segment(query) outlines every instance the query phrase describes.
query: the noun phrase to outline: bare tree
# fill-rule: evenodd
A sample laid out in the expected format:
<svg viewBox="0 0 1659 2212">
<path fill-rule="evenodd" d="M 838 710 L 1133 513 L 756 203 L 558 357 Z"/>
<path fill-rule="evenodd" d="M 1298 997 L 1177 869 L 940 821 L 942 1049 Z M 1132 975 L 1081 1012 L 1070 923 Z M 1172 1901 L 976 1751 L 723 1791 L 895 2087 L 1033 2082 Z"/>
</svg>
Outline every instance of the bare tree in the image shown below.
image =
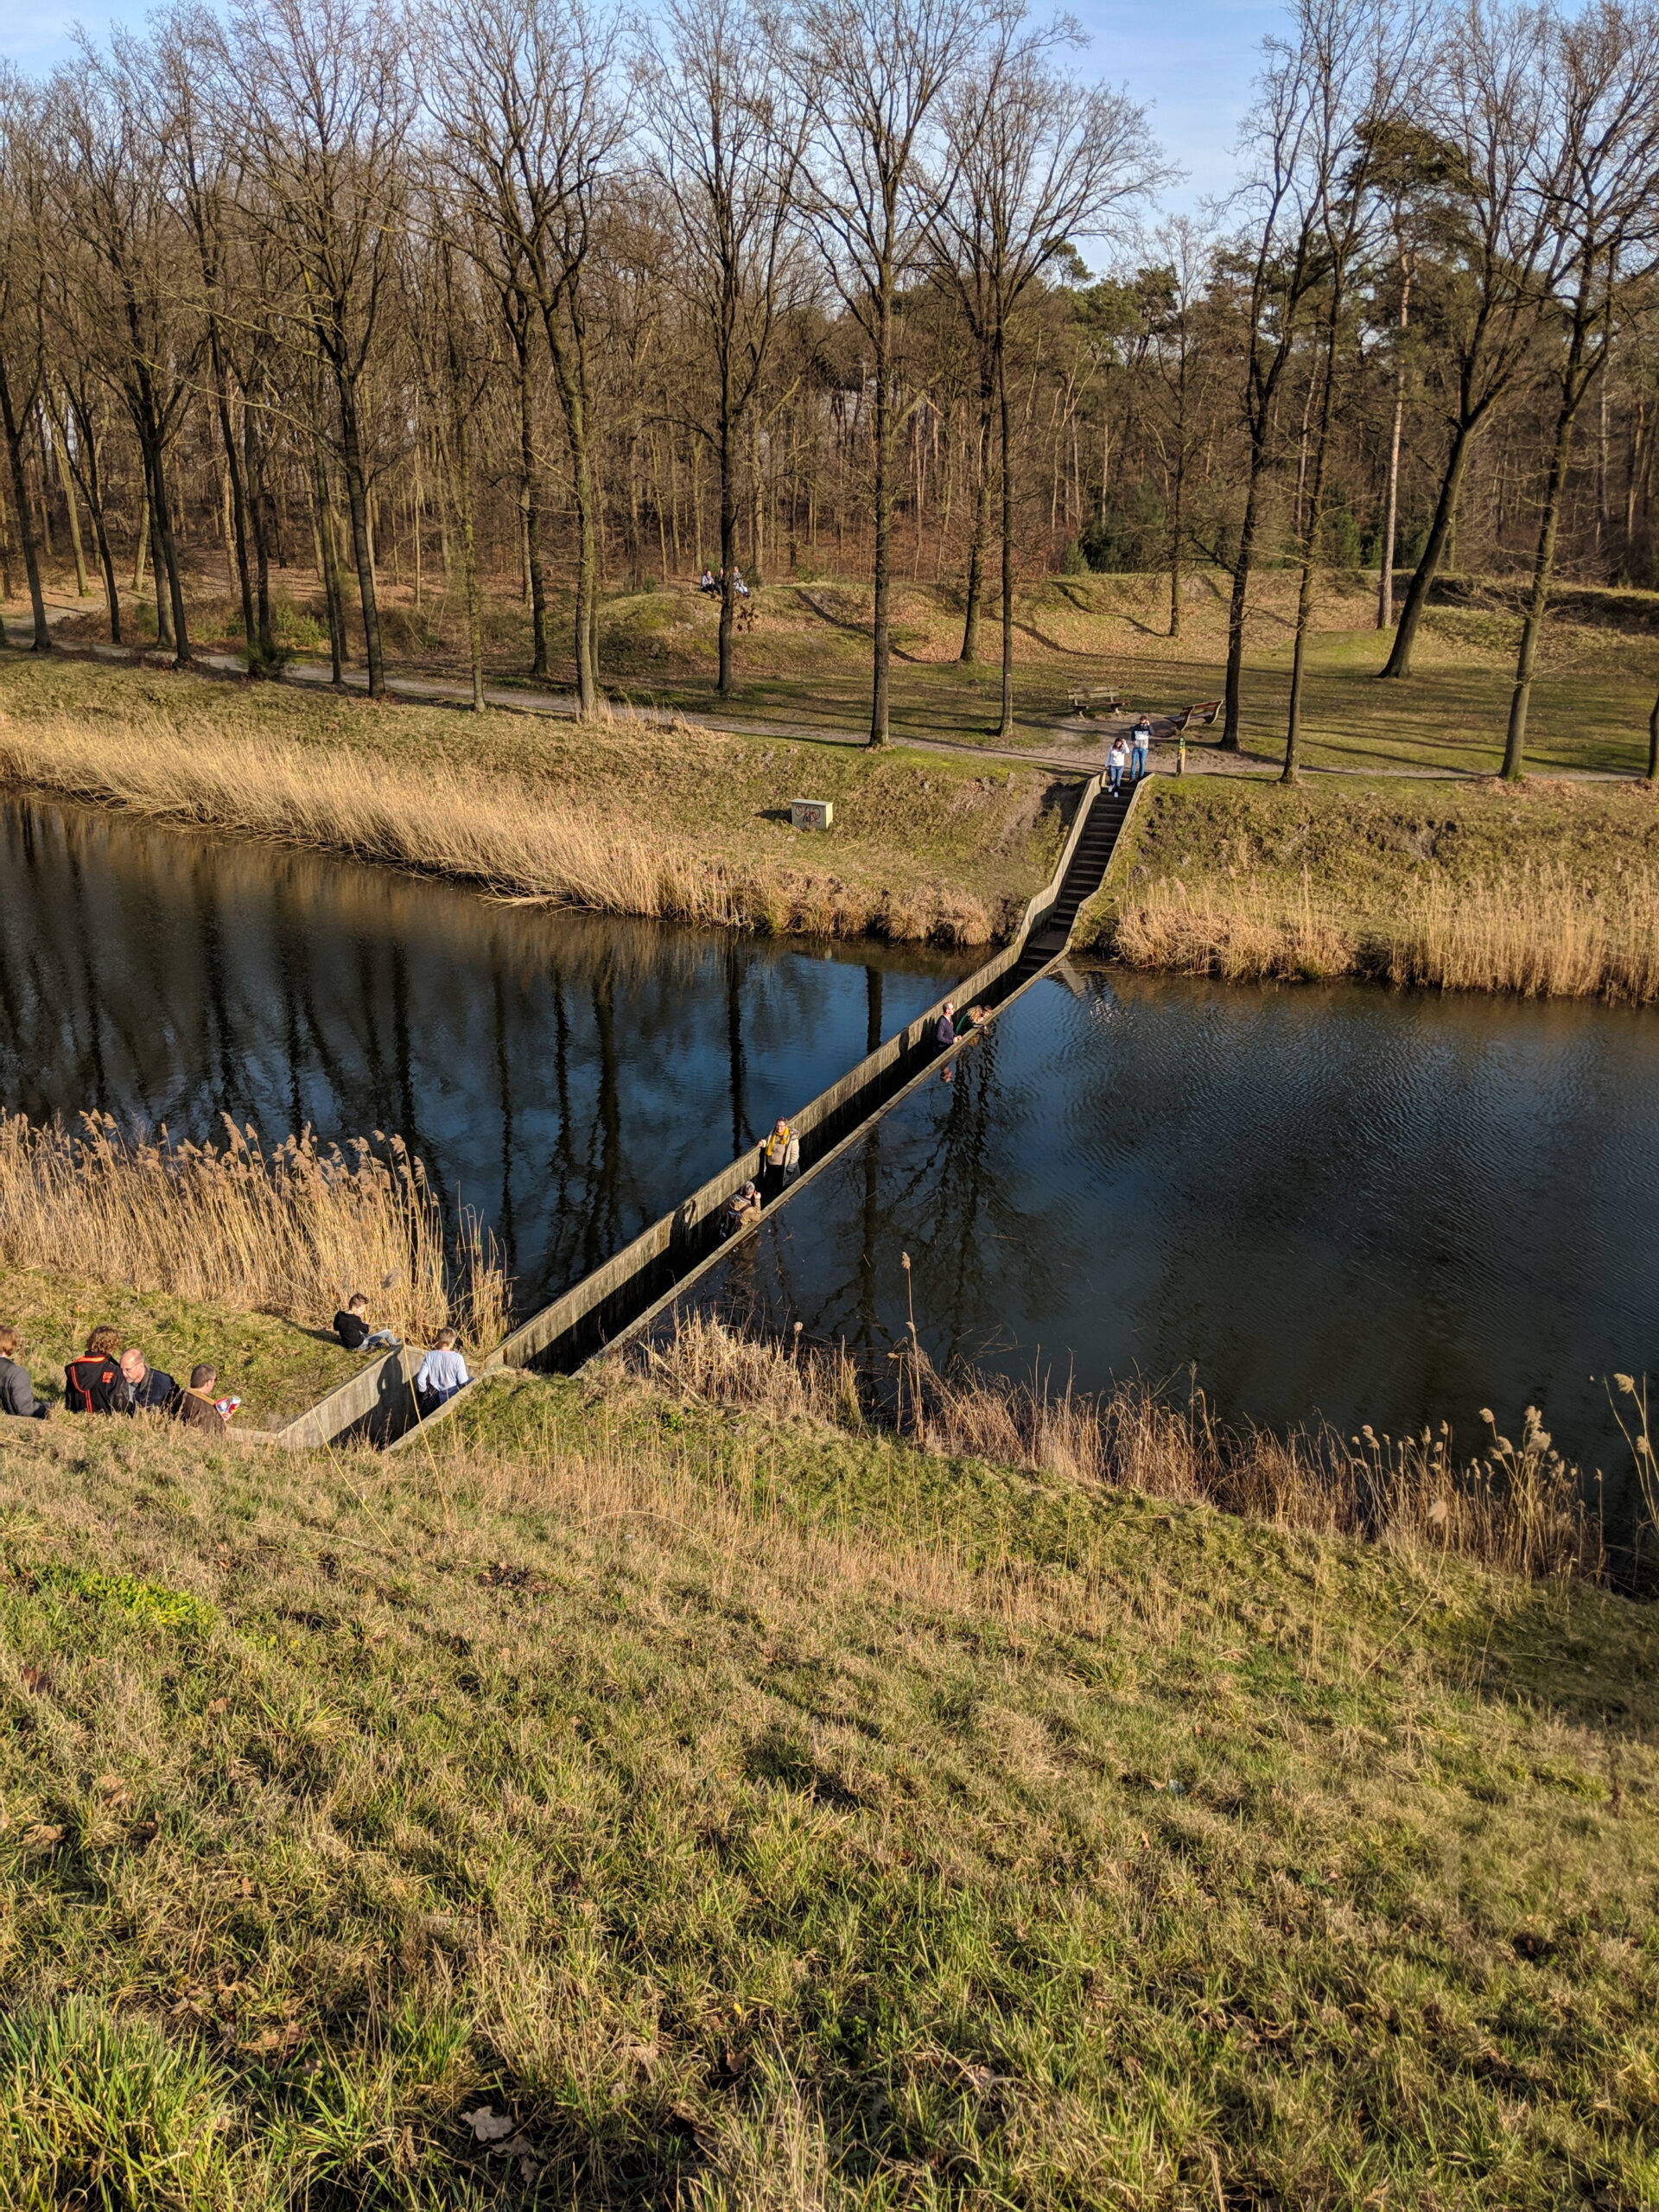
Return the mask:
<svg viewBox="0 0 1659 2212">
<path fill-rule="evenodd" d="M 1075 26 L 1063 21 L 1034 34 L 1009 21 L 999 26 L 986 60 L 945 100 L 945 170 L 930 200 L 926 219 L 942 264 L 950 273 L 996 395 L 1001 493 L 1001 685 L 1000 736 L 1014 734 L 1013 641 L 1015 545 L 1012 419 L 1007 358 L 1012 325 L 1046 271 L 1066 252 L 1074 232 L 1096 236 L 1128 202 L 1145 193 L 1158 175 L 1141 110 L 1115 90 L 1085 87 L 1053 69 L 1048 58 L 1058 48 L 1079 42 Z"/>
<path fill-rule="evenodd" d="M 1554 416 L 1533 573 L 1517 659 L 1503 769 L 1506 779 L 1522 778 L 1529 702 L 1550 586 L 1562 499 L 1578 414 L 1590 385 L 1606 365 L 1624 299 L 1633 276 L 1649 262 L 1659 229 L 1659 16 L 1650 5 L 1624 6 L 1618 0 L 1604 0 L 1580 17 L 1551 22 L 1546 131 L 1532 150 L 1532 191 L 1563 251 L 1553 304 L 1561 325 Z"/>
<path fill-rule="evenodd" d="M 156 593 L 157 642 L 173 646 L 176 665 L 186 666 L 191 658 L 174 502 L 167 480 L 167 460 L 195 396 L 205 340 L 199 319 L 191 312 L 187 235 L 170 194 L 165 142 L 168 120 L 143 42 L 118 31 L 107 59 L 84 45 L 80 63 L 54 79 L 52 108 L 58 142 L 55 178 L 65 222 L 86 251 L 71 264 L 89 287 L 82 321 L 101 345 L 104 375 L 120 395 L 135 433 L 143 466 Z"/>
<path fill-rule="evenodd" d="M 793 302 L 798 237 L 797 183 L 804 151 L 807 105 L 798 97 L 748 0 L 670 0 L 647 66 L 652 129 L 646 161 L 677 219 L 668 274 L 690 308 L 713 372 L 703 388 L 712 406 L 697 421 L 715 452 L 718 479 L 721 591 L 718 693 L 724 698 L 734 690 L 733 642 L 736 596 L 738 487 L 741 438 L 760 388 L 779 313 Z"/>
<path fill-rule="evenodd" d="M 1431 523 L 1410 582 L 1382 677 L 1408 677 L 1421 617 L 1450 542 L 1474 440 L 1525 367 L 1536 333 L 1540 305 L 1547 289 L 1550 245 L 1546 204 L 1527 187 L 1530 151 L 1542 126 L 1548 48 L 1546 14 L 1535 7 L 1509 8 L 1489 0 L 1469 0 L 1447 22 L 1421 115 L 1439 142 L 1445 167 L 1427 222 L 1430 241 L 1445 264 L 1430 304 L 1453 392 L 1447 410 L 1450 436 Z"/>
<path fill-rule="evenodd" d="M 33 651 L 46 653 L 50 648 L 40 566 L 24 469 L 23 442 L 26 425 L 41 394 L 46 359 L 38 300 L 43 266 L 41 155 L 37 98 L 13 71 L 0 67 L 0 429 L 3 429 L 34 626 Z M 11 642 L 0 622 L 0 647 Z"/>
<path fill-rule="evenodd" d="M 404 26 L 388 0 L 263 0 L 238 8 L 232 24 L 232 61 L 245 95 L 245 123 L 252 186 L 246 205 L 276 227 L 296 266 L 304 325 L 333 385 L 372 696 L 385 696 L 385 678 L 369 513 L 370 458 L 361 399 L 365 372 L 375 346 L 404 218 L 405 152 L 415 111 Z"/>
<path fill-rule="evenodd" d="M 984 19 L 982 0 L 804 0 L 794 20 L 789 62 L 817 127 L 808 161 L 808 196 L 835 286 L 871 349 L 874 568 L 873 694 L 869 742 L 879 747 L 890 739 L 889 702 L 895 320 L 899 287 L 922 262 L 927 238 L 925 134 L 956 70 L 965 62 Z"/>
<path fill-rule="evenodd" d="M 569 447 L 577 537 L 574 639 L 579 709 L 588 714 L 597 707 L 598 510 L 588 282 L 602 203 L 630 128 L 630 115 L 616 81 L 617 29 L 613 18 L 546 0 L 483 0 L 435 27 L 429 97 L 443 126 L 449 160 L 474 209 L 476 232 L 494 240 L 495 266 L 510 287 L 524 283 L 534 295 L 547 340 Z"/>
<path fill-rule="evenodd" d="M 1260 99 L 1246 128 L 1246 143 L 1255 165 L 1241 196 L 1254 218 L 1235 251 L 1234 264 L 1242 278 L 1242 416 L 1247 445 L 1243 501 L 1231 567 L 1222 748 L 1239 749 L 1245 623 L 1267 480 L 1277 460 L 1275 433 L 1282 385 L 1296 353 L 1310 302 L 1325 277 L 1323 221 L 1344 149 L 1331 123 L 1312 10 L 1299 10 L 1298 36 L 1292 41 L 1270 39 Z"/>
<path fill-rule="evenodd" d="M 1322 181 L 1317 206 L 1323 278 L 1319 296 L 1325 322 L 1323 356 L 1314 370 L 1319 396 L 1302 546 L 1282 781 L 1296 782 L 1308 631 L 1324 518 L 1325 484 L 1338 375 L 1339 352 L 1351 283 L 1377 201 L 1376 183 L 1397 126 L 1413 103 L 1412 73 L 1423 29 L 1422 14 L 1406 0 L 1298 0 L 1301 43 L 1310 58 L 1317 100 L 1315 170 Z"/>
</svg>

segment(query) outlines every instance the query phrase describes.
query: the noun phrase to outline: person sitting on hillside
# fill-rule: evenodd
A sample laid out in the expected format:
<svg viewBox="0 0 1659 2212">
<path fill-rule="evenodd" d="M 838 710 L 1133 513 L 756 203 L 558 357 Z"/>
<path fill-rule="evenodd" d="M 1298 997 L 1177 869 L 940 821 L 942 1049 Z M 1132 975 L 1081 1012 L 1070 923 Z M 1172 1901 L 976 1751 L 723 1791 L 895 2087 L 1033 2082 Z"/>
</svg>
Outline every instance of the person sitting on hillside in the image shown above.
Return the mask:
<svg viewBox="0 0 1659 2212">
<path fill-rule="evenodd" d="M 334 1331 L 343 1346 L 349 1351 L 400 1349 L 399 1340 L 388 1331 L 371 1331 L 366 1318 L 367 1297 L 359 1291 L 349 1297 L 345 1307 L 337 1312 L 334 1322 Z"/>
<path fill-rule="evenodd" d="M 66 1365 L 65 1406 L 69 1411 L 110 1414 L 126 1411 L 125 1388 L 119 1365 L 120 1345 L 118 1333 L 112 1326 L 103 1325 L 94 1328 L 87 1338 L 86 1353 Z"/>
<path fill-rule="evenodd" d="M 741 570 L 734 569 L 733 575 L 733 586 L 735 597 L 747 600 L 750 595 L 749 588 L 744 579 Z"/>
<path fill-rule="evenodd" d="M 142 1351 L 135 1347 L 123 1352 L 119 1363 L 126 1395 L 125 1410 L 131 1414 L 166 1411 L 179 1390 L 172 1375 L 149 1367 Z"/>
<path fill-rule="evenodd" d="M 457 1332 L 449 1326 L 438 1331 L 434 1348 L 427 1352 L 416 1378 L 416 1395 L 423 1413 L 434 1413 L 472 1380 L 458 1347 Z"/>
<path fill-rule="evenodd" d="M 16 1330 L 9 1326 L 0 1327 L 0 1415 L 44 1420 L 49 1418 L 49 1408 L 36 1399 L 29 1374 L 16 1357 L 20 1344 Z"/>
<path fill-rule="evenodd" d="M 185 1427 L 212 1435 L 223 1436 L 228 1420 L 214 1396 L 218 1376 L 216 1366 L 204 1362 L 193 1368 L 188 1388 L 175 1392 L 167 1410 Z"/>
<path fill-rule="evenodd" d="M 770 1205 L 797 1176 L 799 1170 L 799 1137 L 787 1120 L 780 1118 L 762 1147 L 762 1201 Z"/>
<path fill-rule="evenodd" d="M 698 589 L 704 594 L 714 594 L 718 593 L 720 587 L 711 569 L 705 566 L 699 582 Z"/>
<path fill-rule="evenodd" d="M 758 1217 L 761 1210 L 760 1196 L 754 1181 L 749 1180 L 745 1182 L 721 1211 L 720 1236 L 723 1242 L 736 1234 Z"/>
</svg>

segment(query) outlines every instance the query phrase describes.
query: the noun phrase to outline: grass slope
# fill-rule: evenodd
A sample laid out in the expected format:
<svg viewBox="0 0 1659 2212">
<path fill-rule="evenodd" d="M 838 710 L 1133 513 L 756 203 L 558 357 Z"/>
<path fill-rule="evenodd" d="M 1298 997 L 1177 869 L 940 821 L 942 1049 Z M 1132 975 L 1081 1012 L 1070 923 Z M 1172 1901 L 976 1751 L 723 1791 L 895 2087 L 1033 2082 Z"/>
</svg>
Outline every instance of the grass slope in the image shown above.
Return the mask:
<svg viewBox="0 0 1659 2212">
<path fill-rule="evenodd" d="M 1491 773 L 1501 760 L 1520 625 L 1519 592 L 1514 582 L 1452 579 L 1426 618 L 1410 681 L 1376 682 L 1387 647 L 1374 627 L 1375 583 L 1361 575 L 1322 577 L 1313 608 L 1304 704 L 1304 751 L 1310 766 Z M 1015 601 L 1017 742 L 1052 747 L 1074 689 L 1114 681 L 1136 707 L 1163 714 L 1220 693 L 1226 649 L 1226 577 L 1202 569 L 1186 578 L 1179 638 L 1167 637 L 1167 583 L 1148 575 L 1049 577 L 1022 584 Z M 1659 684 L 1659 593 L 1565 586 L 1554 594 L 1529 714 L 1529 759 L 1535 766 L 1637 772 L 1645 764 L 1648 715 Z M 753 601 L 753 627 L 736 640 L 737 694 L 721 710 L 855 731 L 868 726 L 872 604 L 868 578 L 770 582 Z M 995 619 L 984 630 L 989 658 L 969 667 L 957 660 L 963 614 L 957 588 L 899 578 L 893 584 L 892 710 L 894 734 L 990 740 L 1001 709 Z M 686 586 L 607 596 L 601 608 L 601 671 L 613 696 L 690 709 L 714 709 L 718 607 Z M 1281 757 L 1298 583 L 1293 571 L 1262 569 L 1255 578 L 1246 633 L 1243 741 L 1264 759 Z M 453 677 L 464 673 L 467 640 L 458 604 L 429 604 L 419 613 L 383 580 L 387 648 L 396 666 Z M 485 626 L 491 681 L 519 681 L 531 659 L 527 613 L 512 594 L 499 590 Z M 279 629 L 311 655 L 326 644 L 320 597 L 300 589 L 284 603 Z M 204 630 L 235 646 L 236 602 L 218 588 L 203 598 Z M 554 624 L 555 681 L 569 687 L 568 611 L 561 606 Z M 102 616 L 89 612 L 71 626 L 89 637 L 102 634 Z"/>
<path fill-rule="evenodd" d="M 64 1363 L 82 1351 L 92 1328 L 109 1322 L 155 1366 L 187 1384 L 194 1365 L 206 1361 L 218 1366 L 223 1389 L 245 1401 L 237 1419 L 243 1427 L 279 1427 L 365 1365 L 364 1357 L 346 1352 L 333 1337 L 273 1315 L 227 1309 L 161 1292 L 147 1292 L 43 1269 L 0 1268 L 0 1319 L 18 1328 L 22 1346 L 18 1358 L 31 1372 L 37 1397 L 61 1404 Z"/>
<path fill-rule="evenodd" d="M 756 884 L 748 904 L 778 926 L 813 926 L 817 915 L 878 924 L 897 937 L 957 932 L 979 942 L 1046 880 L 1058 852 L 1073 787 L 1045 771 L 891 748 L 878 752 L 613 721 L 596 723 L 368 702 L 278 686 L 232 687 L 221 681 L 16 655 L 0 658 L 0 772 L 34 786 L 118 804 L 187 826 L 229 828 L 463 874 L 519 894 L 560 882 L 560 835 L 592 846 L 581 902 L 629 910 L 621 855 L 678 854 L 687 873 Z M 788 805 L 797 796 L 833 799 L 836 824 L 829 836 L 791 829 Z M 436 793 L 441 819 L 423 834 L 421 810 Z M 330 811 L 328 779 L 357 775 Z M 404 832 L 372 827 L 377 805 Z M 284 777 L 310 796 L 281 797 Z"/>
<path fill-rule="evenodd" d="M 46 2205 L 105 2183 L 104 2201 L 197 2212 L 218 2205 L 1205 2206 L 1641 2207 L 1659 2191 L 1659 1818 L 1652 1614 L 1615 1599 L 1251 1527 L 1212 1514 L 921 1457 L 903 1445 L 698 1408 L 644 1386 L 493 1383 L 421 1450 L 389 1459 L 244 1457 L 156 1435 L 50 1432 L 26 1452 L 0 1433 L 1 1834 L 0 2198 Z"/>
</svg>

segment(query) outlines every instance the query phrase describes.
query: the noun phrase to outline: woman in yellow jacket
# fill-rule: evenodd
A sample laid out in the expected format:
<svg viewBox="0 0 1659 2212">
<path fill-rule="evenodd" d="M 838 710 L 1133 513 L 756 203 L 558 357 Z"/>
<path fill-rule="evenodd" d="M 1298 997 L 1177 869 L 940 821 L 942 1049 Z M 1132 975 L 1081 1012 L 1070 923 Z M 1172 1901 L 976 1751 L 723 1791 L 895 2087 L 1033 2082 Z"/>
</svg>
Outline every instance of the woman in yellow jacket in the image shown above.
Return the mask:
<svg viewBox="0 0 1659 2212">
<path fill-rule="evenodd" d="M 778 1197 L 799 1172 L 799 1137 L 787 1120 L 779 1119 L 762 1147 L 762 1202 L 769 1204 Z"/>
</svg>

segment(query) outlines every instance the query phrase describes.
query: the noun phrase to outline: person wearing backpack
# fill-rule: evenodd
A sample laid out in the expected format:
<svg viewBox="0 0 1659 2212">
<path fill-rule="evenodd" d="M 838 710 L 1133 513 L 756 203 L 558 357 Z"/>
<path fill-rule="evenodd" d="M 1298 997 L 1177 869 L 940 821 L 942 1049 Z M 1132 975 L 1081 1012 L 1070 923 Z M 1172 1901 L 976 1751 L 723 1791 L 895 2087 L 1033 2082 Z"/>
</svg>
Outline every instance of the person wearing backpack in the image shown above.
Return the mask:
<svg viewBox="0 0 1659 2212">
<path fill-rule="evenodd" d="M 88 1414 L 113 1414 L 128 1411 L 126 1387 L 120 1368 L 121 1341 L 118 1331 L 105 1324 L 93 1329 L 87 1340 L 86 1353 L 66 1364 L 65 1409 Z"/>
</svg>

